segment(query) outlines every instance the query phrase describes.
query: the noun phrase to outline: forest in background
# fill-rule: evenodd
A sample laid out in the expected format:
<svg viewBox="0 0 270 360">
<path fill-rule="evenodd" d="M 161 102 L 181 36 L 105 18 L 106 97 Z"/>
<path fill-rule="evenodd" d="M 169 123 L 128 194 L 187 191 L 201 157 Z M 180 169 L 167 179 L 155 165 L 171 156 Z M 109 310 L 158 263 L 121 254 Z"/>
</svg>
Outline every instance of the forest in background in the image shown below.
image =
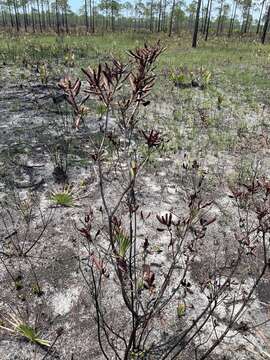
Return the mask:
<svg viewBox="0 0 270 360">
<path fill-rule="evenodd" d="M 166 33 L 170 36 L 175 33 L 187 31 L 193 33 L 192 45 L 196 48 L 198 33 L 201 33 L 206 42 L 209 36 L 238 36 L 255 38 L 265 43 L 270 21 L 270 2 L 266 0 L 259 1 L 251 0 L 236 0 L 229 2 L 222 0 L 194 0 L 188 4 L 184 1 L 168 0 L 134 1 L 134 2 L 111 0 L 84 0 L 78 13 L 72 11 L 69 0 L 1 0 L 0 5 L 1 16 L 0 21 L 0 27 L 5 31 L 22 32 L 55 32 L 59 34 L 70 33 L 89 33 L 113 31 L 146 31 L 154 33 Z"/>
</svg>

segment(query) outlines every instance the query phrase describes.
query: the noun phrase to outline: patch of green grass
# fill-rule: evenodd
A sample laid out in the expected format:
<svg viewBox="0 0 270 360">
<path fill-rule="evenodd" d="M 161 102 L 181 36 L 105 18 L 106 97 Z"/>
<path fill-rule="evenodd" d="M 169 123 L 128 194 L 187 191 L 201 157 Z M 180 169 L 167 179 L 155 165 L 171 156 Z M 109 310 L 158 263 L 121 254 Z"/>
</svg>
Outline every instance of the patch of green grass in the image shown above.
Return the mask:
<svg viewBox="0 0 270 360">
<path fill-rule="evenodd" d="M 128 57 L 126 50 L 143 45 L 144 42 L 153 43 L 159 39 L 167 46 L 167 50 L 160 57 L 157 64 L 159 76 L 166 69 L 170 71 L 177 67 L 185 66 L 190 70 L 203 67 L 212 74 L 211 81 L 214 87 L 218 87 L 226 92 L 241 94 L 243 98 L 249 93 L 248 101 L 252 103 L 257 98 L 265 102 L 269 97 L 269 82 L 270 44 L 262 45 L 256 40 L 233 38 L 229 40 L 225 37 L 211 38 L 206 43 L 203 39 L 199 40 L 198 48 L 194 49 L 191 46 L 191 34 L 187 33 L 171 37 L 169 42 L 166 34 L 157 34 L 126 32 L 124 33 L 110 33 L 87 36 L 82 35 L 78 36 L 74 35 L 57 37 L 51 34 L 32 34 L 11 37 L 6 34 L 0 34 L 0 60 L 11 65 L 16 64 L 24 67 L 39 62 L 48 64 L 48 74 L 51 79 L 57 78 L 68 71 L 74 76 L 81 76 L 80 68 L 90 65 L 94 66 L 100 61 L 109 61 L 111 54 L 125 61 Z M 164 76 L 157 80 L 157 84 L 164 86 Z M 67 63 L 67 59 L 72 58 L 72 64 Z"/>
</svg>

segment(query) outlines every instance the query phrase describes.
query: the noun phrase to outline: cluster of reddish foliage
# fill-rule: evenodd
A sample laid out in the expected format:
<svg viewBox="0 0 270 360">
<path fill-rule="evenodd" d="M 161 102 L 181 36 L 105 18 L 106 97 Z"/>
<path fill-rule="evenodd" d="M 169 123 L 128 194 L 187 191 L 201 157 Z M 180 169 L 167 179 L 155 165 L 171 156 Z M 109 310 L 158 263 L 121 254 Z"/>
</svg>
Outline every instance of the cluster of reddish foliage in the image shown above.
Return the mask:
<svg viewBox="0 0 270 360">
<path fill-rule="evenodd" d="M 165 49 L 161 47 L 159 42 L 154 46 L 150 47 L 145 44 L 144 48 L 139 48 L 134 51 L 128 51 L 129 55 L 134 59 L 137 65 L 137 71 L 131 71 L 129 76 L 129 80 L 132 88 L 132 95 L 130 101 L 134 101 L 141 102 L 145 106 L 149 104 L 149 101 L 144 100 L 152 89 L 155 81 L 155 75 L 150 73 L 151 68 L 155 62 L 157 58 Z"/>
<path fill-rule="evenodd" d="M 155 287 L 154 280 L 155 282 L 155 275 L 153 271 L 152 272 L 149 264 L 144 264 L 143 267 L 143 284 L 145 288 L 152 292 L 154 291 Z"/>
<path fill-rule="evenodd" d="M 249 218 L 253 213 L 257 219 L 257 223 L 253 217 L 252 223 L 253 225 L 248 232 L 244 231 L 235 232 L 235 238 L 241 245 L 247 249 L 247 254 L 255 255 L 255 252 L 258 247 L 259 243 L 257 235 L 260 233 L 265 241 L 265 235 L 270 229 L 270 181 L 266 177 L 256 178 L 254 177 L 250 183 L 240 183 L 236 186 L 231 188 L 231 195 L 228 195 L 235 200 L 240 210 L 242 209 L 249 213 Z M 245 227 L 246 218 L 242 217 L 240 227 L 246 228 Z"/>
<path fill-rule="evenodd" d="M 82 236 L 92 243 L 97 237 L 99 235 L 99 231 L 95 234 L 94 239 L 91 233 L 92 229 L 92 224 L 94 217 L 93 211 L 91 208 L 87 214 L 85 214 L 84 221 L 82 221 L 83 226 L 79 228 L 77 226 L 76 228 Z"/>
<path fill-rule="evenodd" d="M 126 72 L 127 65 L 124 65 L 113 57 L 111 66 L 106 63 L 103 67 L 100 63 L 96 71 L 90 67 L 86 69 L 82 69 L 87 78 L 88 86 L 85 91 L 88 94 L 97 96 L 99 100 L 103 102 L 105 106 L 109 106 L 113 99 L 116 90 L 118 91 L 122 86 L 122 80 L 123 76 Z"/>
<path fill-rule="evenodd" d="M 165 49 L 158 42 L 155 46 L 149 47 L 145 44 L 145 48 L 139 48 L 134 51 L 127 52 L 131 58 L 131 62 L 124 64 L 112 57 L 111 64 L 106 63 L 103 65 L 99 64 L 96 70 L 90 67 L 81 70 L 86 75 L 87 85 L 84 91 L 85 95 L 82 100 L 77 100 L 81 90 L 81 82 L 78 78 L 73 84 L 69 78 L 64 79 L 59 82 L 59 86 L 64 92 L 67 100 L 73 109 L 75 117 L 75 125 L 78 129 L 81 121 L 88 112 L 88 108 L 84 105 L 90 96 L 94 96 L 105 105 L 108 113 L 112 106 L 117 106 L 119 112 L 122 116 L 122 126 L 125 128 L 134 122 L 134 116 L 137 108 L 141 103 L 145 106 L 151 102 L 146 99 L 153 87 L 155 80 L 155 75 L 153 72 L 153 65 L 157 58 Z M 130 91 L 129 97 L 124 94 L 119 99 L 118 94 L 119 92 L 128 81 L 129 84 L 128 91 Z M 131 113 L 128 118 L 127 114 L 130 109 Z M 134 105 L 135 109 L 131 109 Z"/>
<path fill-rule="evenodd" d="M 79 102 L 77 98 L 80 92 L 81 88 L 81 82 L 78 78 L 72 85 L 72 82 L 70 78 L 66 77 L 59 82 L 59 86 L 64 92 L 65 98 L 70 105 L 72 106 L 75 117 L 75 126 L 78 127 L 83 117 L 87 114 L 88 110 L 88 108 L 83 104 L 87 101 L 88 97 L 86 97 L 82 100 L 80 101 Z"/>
<path fill-rule="evenodd" d="M 151 130 L 148 134 L 144 131 L 142 129 L 142 133 L 147 142 L 148 147 L 150 148 L 159 146 L 162 142 L 162 138 L 161 137 L 160 132 L 153 130 Z"/>
</svg>

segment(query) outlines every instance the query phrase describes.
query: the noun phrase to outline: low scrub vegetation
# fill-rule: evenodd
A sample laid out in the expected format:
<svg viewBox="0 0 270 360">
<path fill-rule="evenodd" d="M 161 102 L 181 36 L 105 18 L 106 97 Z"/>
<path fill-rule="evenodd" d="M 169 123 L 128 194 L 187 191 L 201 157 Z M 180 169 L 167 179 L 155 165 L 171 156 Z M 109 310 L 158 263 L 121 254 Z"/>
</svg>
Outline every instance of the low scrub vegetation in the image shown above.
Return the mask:
<svg viewBox="0 0 270 360">
<path fill-rule="evenodd" d="M 226 41 L 219 45 L 223 51 L 211 54 L 213 62 L 209 61 L 209 53 L 218 46 L 216 39 L 197 50 L 188 50 L 175 38 L 166 46 L 152 35 L 147 43 L 138 35 L 136 48 L 129 46 L 135 35 L 115 35 L 115 42 L 122 42 L 125 52 L 115 46 L 109 47 L 110 36 L 102 43 L 98 36 L 93 38 L 90 50 L 79 38 L 70 38 L 71 45 L 68 53 L 64 42 L 56 45 L 54 36 L 16 40 L 34 52 L 18 60 L 16 48 L 11 46 L 3 53 L 4 61 L 11 64 L 3 66 L 3 112 L 4 116 L 1 151 L 1 207 L 0 280 L 3 290 L 0 296 L 1 313 L 0 334 L 3 345 L 0 349 L 1 358 L 9 359 L 10 353 L 22 358 L 99 359 L 215 359 L 253 356 L 257 359 L 270 352 L 267 340 L 269 334 L 267 309 L 269 305 L 269 201 L 270 191 L 269 156 L 268 47 L 253 43 L 241 45 L 241 54 Z M 47 49 L 41 39 L 52 42 Z M 259 67 L 265 77 L 256 77 Z"/>
</svg>

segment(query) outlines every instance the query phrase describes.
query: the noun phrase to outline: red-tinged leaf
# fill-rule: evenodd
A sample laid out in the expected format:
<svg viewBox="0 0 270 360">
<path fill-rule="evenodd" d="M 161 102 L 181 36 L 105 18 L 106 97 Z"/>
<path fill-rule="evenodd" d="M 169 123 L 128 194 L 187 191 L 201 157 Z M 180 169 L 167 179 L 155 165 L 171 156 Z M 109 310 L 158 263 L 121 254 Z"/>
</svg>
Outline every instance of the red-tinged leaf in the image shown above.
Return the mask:
<svg viewBox="0 0 270 360">
<path fill-rule="evenodd" d="M 75 85 L 74 83 L 73 90 L 76 97 L 79 93 L 81 88 L 81 81 L 78 79 L 77 78 Z"/>
<path fill-rule="evenodd" d="M 204 226 L 208 226 L 214 222 L 216 221 L 216 217 L 214 217 L 210 219 L 205 223 L 204 222 Z"/>
<path fill-rule="evenodd" d="M 145 238 L 143 246 L 144 251 L 146 251 L 147 250 L 149 246 L 149 242 L 148 238 Z"/>
<path fill-rule="evenodd" d="M 125 273 L 129 270 L 128 269 L 127 263 L 125 259 L 121 257 L 117 257 L 117 265 L 118 269 L 122 272 L 126 272 Z"/>
</svg>

